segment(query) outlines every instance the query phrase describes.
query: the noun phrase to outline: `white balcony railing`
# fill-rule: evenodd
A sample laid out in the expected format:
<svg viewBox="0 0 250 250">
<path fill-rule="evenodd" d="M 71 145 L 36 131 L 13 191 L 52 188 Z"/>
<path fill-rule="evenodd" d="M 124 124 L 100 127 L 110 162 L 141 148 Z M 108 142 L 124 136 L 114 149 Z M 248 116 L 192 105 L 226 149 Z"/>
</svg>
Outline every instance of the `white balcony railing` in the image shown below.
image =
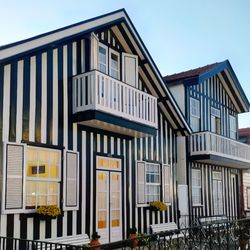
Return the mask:
<svg viewBox="0 0 250 250">
<path fill-rule="evenodd" d="M 209 132 L 201 132 L 199 133 L 195 133 L 190 136 L 190 155 L 196 155 L 211 154 L 221 156 L 232 159 L 242 161 L 249 163 L 250 163 L 250 146 L 246 144 L 236 141 L 226 137 L 222 136 Z"/>
<path fill-rule="evenodd" d="M 89 110 L 98 110 L 133 121 L 156 128 L 157 128 L 157 98 L 150 95 L 131 86 L 98 71 L 96 70 L 73 77 L 73 113 Z"/>
</svg>

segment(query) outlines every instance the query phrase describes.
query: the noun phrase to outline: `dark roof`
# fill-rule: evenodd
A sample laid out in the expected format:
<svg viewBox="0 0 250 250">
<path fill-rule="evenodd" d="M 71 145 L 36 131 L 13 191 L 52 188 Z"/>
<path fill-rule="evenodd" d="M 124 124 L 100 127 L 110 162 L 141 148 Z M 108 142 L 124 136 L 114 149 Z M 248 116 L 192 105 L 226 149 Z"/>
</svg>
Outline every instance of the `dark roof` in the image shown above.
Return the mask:
<svg viewBox="0 0 250 250">
<path fill-rule="evenodd" d="M 179 81 L 184 79 L 191 78 L 197 76 L 198 76 L 209 71 L 219 64 L 221 64 L 216 62 L 216 63 L 211 64 L 201 67 L 194 69 L 193 69 L 186 71 L 174 74 L 165 76 L 164 79 L 165 82 L 168 83 L 176 81 Z"/>
<path fill-rule="evenodd" d="M 227 70 L 231 78 L 232 78 L 233 84 L 236 87 L 231 89 L 233 95 L 239 101 L 237 101 L 241 108 L 241 112 L 249 112 L 250 103 L 249 103 L 248 99 L 245 94 L 235 73 L 229 61 L 230 60 L 224 60 L 226 61 L 218 62 L 201 67 L 183 72 L 171 75 L 165 76 L 164 79 L 166 85 L 171 86 L 181 84 L 182 79 L 184 84 L 198 84 L 202 81 L 203 81 L 216 74 L 221 73 L 227 78 L 227 75 L 225 74 L 225 70 Z M 226 84 L 231 84 L 228 79 Z M 240 100 L 240 98 L 243 102 L 242 104 Z"/>
</svg>

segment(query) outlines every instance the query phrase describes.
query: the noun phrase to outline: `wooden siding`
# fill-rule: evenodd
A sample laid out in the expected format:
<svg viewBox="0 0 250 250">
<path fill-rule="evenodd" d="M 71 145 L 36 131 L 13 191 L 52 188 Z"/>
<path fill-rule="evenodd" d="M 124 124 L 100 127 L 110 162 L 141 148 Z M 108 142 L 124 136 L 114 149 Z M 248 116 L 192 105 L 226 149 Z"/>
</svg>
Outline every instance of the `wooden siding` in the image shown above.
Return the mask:
<svg viewBox="0 0 250 250">
<path fill-rule="evenodd" d="M 239 215 L 240 211 L 239 205 L 240 199 L 239 193 L 240 191 L 240 170 L 207 164 L 203 163 L 189 162 L 190 175 L 189 180 L 190 185 L 189 186 L 189 193 L 190 209 L 193 220 L 198 217 L 210 216 L 214 216 L 213 205 L 213 194 L 212 177 L 213 171 L 218 171 L 222 173 L 222 183 L 223 205 L 223 214 L 231 218 L 234 218 Z M 201 170 L 202 194 L 202 202 L 201 206 L 192 206 L 192 181 L 191 170 L 192 168 Z M 235 188 L 233 187 L 232 178 L 230 178 L 235 175 L 236 177 L 236 181 Z"/>
<path fill-rule="evenodd" d="M 128 227 L 136 226 L 138 230 L 146 232 L 150 224 L 176 220 L 177 212 L 177 203 L 174 197 L 171 205 L 166 212 L 152 212 L 146 207 L 136 207 L 136 193 L 135 164 L 136 160 L 142 160 L 156 162 L 170 165 L 173 173 L 172 182 L 173 196 L 176 192 L 175 174 L 176 150 L 176 133 L 160 111 L 158 115 L 159 130 L 157 136 L 138 139 L 126 137 L 73 124 L 71 120 L 72 104 L 71 86 L 72 76 L 89 70 L 89 39 L 78 38 L 58 45 L 34 52 L 0 65 L 0 124 L 2 141 L 21 142 L 32 142 L 38 145 L 55 146 L 61 149 L 76 150 L 80 152 L 80 191 L 79 196 L 80 202 L 78 211 L 64 211 L 64 216 L 47 222 L 22 214 L 16 214 L 0 215 L 0 233 L 9 237 L 40 239 L 61 236 L 73 235 L 86 232 L 90 235 L 95 231 L 95 159 L 96 155 L 115 155 L 123 159 L 123 213 L 123 237 L 126 237 Z M 151 93 L 149 87 L 140 76 L 139 89 Z M 122 51 L 122 46 L 109 35 L 114 47 Z"/>
<path fill-rule="evenodd" d="M 190 97 L 194 98 L 200 101 L 200 131 L 211 131 L 211 107 L 213 107 L 220 110 L 221 122 L 221 135 L 228 137 L 230 136 L 229 125 L 229 115 L 236 116 L 236 124 L 238 124 L 237 115 L 236 109 L 234 105 L 226 91 L 219 77 L 215 75 L 200 83 L 195 85 L 186 86 L 186 96 L 187 94 L 186 103 L 186 116 L 190 124 Z"/>
</svg>

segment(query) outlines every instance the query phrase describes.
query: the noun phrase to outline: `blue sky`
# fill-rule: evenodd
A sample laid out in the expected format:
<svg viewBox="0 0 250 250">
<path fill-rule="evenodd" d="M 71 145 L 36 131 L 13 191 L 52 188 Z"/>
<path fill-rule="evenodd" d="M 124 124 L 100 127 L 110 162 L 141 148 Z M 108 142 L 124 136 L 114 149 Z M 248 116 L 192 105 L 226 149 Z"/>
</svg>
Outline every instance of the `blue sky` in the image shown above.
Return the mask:
<svg viewBox="0 0 250 250">
<path fill-rule="evenodd" d="M 3 1 L 0 10 L 0 45 L 23 39 L 65 26 L 121 8 L 125 8 L 142 38 L 144 42 L 163 75 L 175 73 L 204 65 L 229 59 L 242 86 L 249 100 L 250 98 L 250 0 L 190 0 L 186 1 L 176 0 L 93 0 L 89 1 L 83 0 L 44 0 L 40 1 L 28 0 L 13 0 Z M 250 112 L 239 116 L 239 127 L 250 127 Z"/>
</svg>

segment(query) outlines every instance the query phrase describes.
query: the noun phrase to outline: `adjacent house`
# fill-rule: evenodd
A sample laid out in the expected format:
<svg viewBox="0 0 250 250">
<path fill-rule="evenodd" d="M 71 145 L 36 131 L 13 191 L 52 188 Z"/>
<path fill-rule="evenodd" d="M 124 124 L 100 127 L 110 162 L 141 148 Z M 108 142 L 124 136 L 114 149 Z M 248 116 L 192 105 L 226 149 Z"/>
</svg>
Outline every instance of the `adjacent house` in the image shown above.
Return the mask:
<svg viewBox="0 0 250 250">
<path fill-rule="evenodd" d="M 242 183 L 243 181 L 242 190 L 242 209 L 244 213 L 246 216 L 250 216 L 250 172 L 249 170 L 245 170 L 242 174 Z M 249 145 L 250 145 L 250 128 L 242 128 L 240 129 L 239 130 L 239 141 L 240 141 Z"/>
<path fill-rule="evenodd" d="M 177 164 L 177 171 L 181 173 L 177 177 L 179 184 L 189 185 L 189 212 L 193 219 L 197 217 L 224 215 L 234 218 L 240 215 L 242 209 L 240 201 L 241 185 L 242 185 L 241 174 L 243 170 L 250 168 L 250 147 L 238 141 L 238 113 L 249 112 L 249 102 L 228 60 L 222 62 L 212 64 L 199 68 L 168 76 L 164 78 L 167 85 L 170 89 L 182 112 L 185 116 L 193 131 L 192 135 L 186 138 L 187 144 L 186 156 L 187 162 L 187 167 L 183 164 Z"/>
<path fill-rule="evenodd" d="M 241 168 L 248 166 L 250 159 L 243 160 L 234 150 L 235 157 L 227 154 L 215 159 L 221 159 L 221 165 L 213 165 L 214 158 L 198 159 L 199 154 L 204 156 L 205 149 L 197 147 L 197 140 L 201 140 L 203 146 L 205 137 L 220 143 L 230 140 L 221 136 L 237 138 L 237 113 L 248 111 L 248 103 L 227 61 L 214 66 L 212 74 L 205 78 L 200 76 L 193 82 L 188 79 L 189 85 L 179 84 L 185 89 L 183 95 L 186 99 L 184 112 L 176 103 L 154 62 L 126 12 L 122 9 L 117 11 L 18 42 L 0 47 L 0 121 L 1 153 L 0 158 L 1 168 L 1 201 L 0 232 L 2 236 L 33 239 L 44 239 L 86 233 L 90 235 L 96 230 L 101 236 L 101 243 L 126 239 L 129 227 L 137 227 L 139 231 L 147 232 L 149 225 L 178 220 L 177 185 L 177 141 L 192 132 L 183 114 L 190 120 L 190 103 L 195 118 L 190 121 L 194 131 L 212 131 L 220 125 L 220 135 L 203 132 L 192 135 L 193 147 L 189 160 L 189 167 L 193 182 L 192 207 L 197 214 L 204 214 L 224 212 L 231 215 L 237 214 L 237 203 L 238 174 Z M 35 216 L 36 209 L 43 205 L 58 205 L 64 214 L 56 219 L 43 221 Z M 157 212 L 149 210 L 149 201 L 164 201 L 168 206 L 167 211 Z M 219 196 L 210 201 L 211 189 L 208 178 L 212 178 Z M 214 114 L 215 125 L 208 122 Z M 226 65 L 221 71 L 214 70 L 221 66 Z M 228 195 L 233 189 L 234 198 Z M 226 191 L 226 196 L 222 195 L 222 188 Z M 229 131 L 229 119 L 232 124 Z M 189 174 L 188 182 L 192 182 Z M 215 88 L 220 89 L 219 95 Z"/>
</svg>

